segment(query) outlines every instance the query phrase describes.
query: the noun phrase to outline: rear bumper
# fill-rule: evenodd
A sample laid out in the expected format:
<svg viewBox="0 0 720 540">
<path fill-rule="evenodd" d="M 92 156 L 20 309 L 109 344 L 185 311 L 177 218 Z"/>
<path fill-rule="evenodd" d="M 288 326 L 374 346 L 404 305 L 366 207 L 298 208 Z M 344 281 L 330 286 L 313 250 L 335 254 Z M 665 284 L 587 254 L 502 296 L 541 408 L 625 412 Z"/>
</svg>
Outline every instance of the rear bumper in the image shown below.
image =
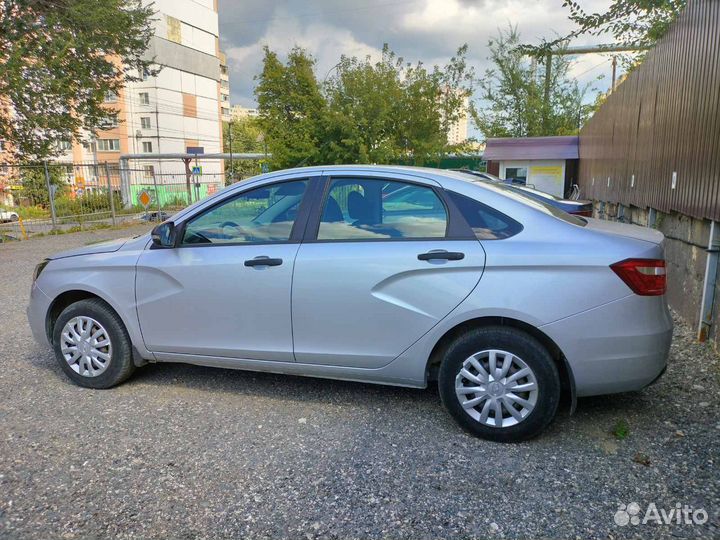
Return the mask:
<svg viewBox="0 0 720 540">
<path fill-rule="evenodd" d="M 568 360 L 579 397 L 638 390 L 654 382 L 665 370 L 672 337 L 673 325 L 664 297 L 646 297 L 631 295 L 624 298 L 542 327 L 541 328 L 560 348 Z"/>
</svg>

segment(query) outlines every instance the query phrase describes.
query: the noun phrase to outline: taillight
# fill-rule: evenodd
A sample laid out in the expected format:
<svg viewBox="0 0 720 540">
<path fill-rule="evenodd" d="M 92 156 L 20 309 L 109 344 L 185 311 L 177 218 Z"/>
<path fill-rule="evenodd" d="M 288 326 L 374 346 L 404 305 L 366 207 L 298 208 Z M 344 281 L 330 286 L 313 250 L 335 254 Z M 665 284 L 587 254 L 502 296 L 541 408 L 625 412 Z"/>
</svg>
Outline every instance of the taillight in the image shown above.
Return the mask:
<svg viewBox="0 0 720 540">
<path fill-rule="evenodd" d="M 590 210 L 579 210 L 577 211 L 573 211 L 569 212 L 570 214 L 585 217 L 592 217 L 594 211 Z"/>
<path fill-rule="evenodd" d="M 663 295 L 666 291 L 666 269 L 664 260 L 656 259 L 627 259 L 611 265 L 610 267 L 636 295 L 648 296 Z"/>
</svg>

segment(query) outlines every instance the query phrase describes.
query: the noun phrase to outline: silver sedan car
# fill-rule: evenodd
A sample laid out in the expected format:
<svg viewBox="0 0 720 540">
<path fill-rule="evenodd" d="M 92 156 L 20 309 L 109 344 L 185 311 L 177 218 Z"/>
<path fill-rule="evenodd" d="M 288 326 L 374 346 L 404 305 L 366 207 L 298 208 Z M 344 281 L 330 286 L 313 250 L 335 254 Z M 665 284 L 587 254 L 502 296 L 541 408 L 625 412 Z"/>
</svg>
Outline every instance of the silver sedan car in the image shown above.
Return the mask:
<svg viewBox="0 0 720 540">
<path fill-rule="evenodd" d="M 75 383 L 92 388 L 109 388 L 127 379 L 137 367 L 149 362 L 176 362 L 422 388 L 435 379 L 444 405 L 459 424 L 476 435 L 496 441 L 520 441 L 539 434 L 553 419 L 562 396 L 574 407 L 576 397 L 639 390 L 664 373 L 673 327 L 664 296 L 666 281 L 662 233 L 650 229 L 569 215 L 499 185 L 468 182 L 461 173 L 408 167 L 330 166 L 274 172 L 234 185 L 183 210 L 144 236 L 65 251 L 41 262 L 35 271 L 28 314 L 35 339 L 52 348 L 61 367 Z"/>
</svg>

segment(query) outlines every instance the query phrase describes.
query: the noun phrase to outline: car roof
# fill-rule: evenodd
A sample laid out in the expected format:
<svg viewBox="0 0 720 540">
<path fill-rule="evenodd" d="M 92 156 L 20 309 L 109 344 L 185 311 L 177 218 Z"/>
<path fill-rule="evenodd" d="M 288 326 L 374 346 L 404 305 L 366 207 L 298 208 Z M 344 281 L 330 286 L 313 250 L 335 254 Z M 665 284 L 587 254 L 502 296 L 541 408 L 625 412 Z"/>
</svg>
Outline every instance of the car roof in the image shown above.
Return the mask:
<svg viewBox="0 0 720 540">
<path fill-rule="evenodd" d="M 504 185 L 490 182 L 478 182 L 471 176 L 463 172 L 425 167 L 390 165 L 323 165 L 279 170 L 249 178 L 231 185 L 208 198 L 200 201 L 178 212 L 176 217 L 181 219 L 201 207 L 209 204 L 238 190 L 242 190 L 257 185 L 258 187 L 277 180 L 336 174 L 356 174 L 371 173 L 380 176 L 384 173 L 390 176 L 399 176 L 398 180 L 409 179 L 423 183 L 433 184 L 458 193 L 475 198 L 481 198 L 484 202 L 500 211 L 512 216 L 517 212 L 524 214 L 547 213 L 538 202 L 517 193 L 504 189 Z"/>
</svg>

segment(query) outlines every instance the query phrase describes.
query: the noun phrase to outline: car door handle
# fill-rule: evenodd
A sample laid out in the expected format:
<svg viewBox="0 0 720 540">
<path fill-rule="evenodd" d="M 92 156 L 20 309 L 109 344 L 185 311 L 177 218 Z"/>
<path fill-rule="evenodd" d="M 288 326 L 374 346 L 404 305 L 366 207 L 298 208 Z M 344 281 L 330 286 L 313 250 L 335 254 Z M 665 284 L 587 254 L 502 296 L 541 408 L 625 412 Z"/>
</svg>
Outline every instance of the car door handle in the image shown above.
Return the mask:
<svg viewBox="0 0 720 540">
<path fill-rule="evenodd" d="M 464 259 L 464 253 L 460 252 L 436 251 L 431 251 L 429 252 L 420 254 L 416 257 L 420 260 L 426 261 L 433 260 L 460 260 Z"/>
<path fill-rule="evenodd" d="M 248 267 L 259 266 L 278 266 L 282 264 L 283 260 L 280 258 L 272 258 L 265 256 L 260 256 L 252 259 L 245 260 L 244 265 Z"/>
</svg>

